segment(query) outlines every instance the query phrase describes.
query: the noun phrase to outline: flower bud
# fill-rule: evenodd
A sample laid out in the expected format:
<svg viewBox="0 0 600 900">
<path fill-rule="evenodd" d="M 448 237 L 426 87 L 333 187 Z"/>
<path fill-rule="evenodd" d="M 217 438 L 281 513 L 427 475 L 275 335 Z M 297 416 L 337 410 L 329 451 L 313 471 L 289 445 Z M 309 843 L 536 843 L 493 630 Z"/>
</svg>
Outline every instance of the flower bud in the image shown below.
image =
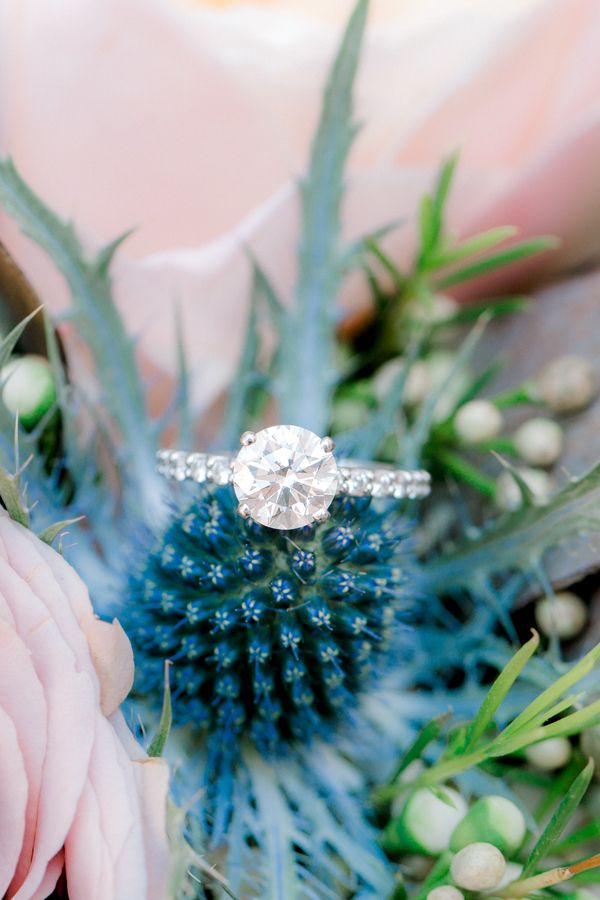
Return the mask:
<svg viewBox="0 0 600 900">
<path fill-rule="evenodd" d="M 410 367 L 406 377 L 402 398 L 403 404 L 408 407 L 416 406 L 424 401 L 430 389 L 429 371 L 426 362 L 422 360 L 416 360 Z M 381 402 L 406 363 L 401 357 L 395 357 L 380 367 L 373 379 L 373 392 L 378 401 Z"/>
<path fill-rule="evenodd" d="M 503 422 L 501 413 L 493 404 L 485 400 L 473 400 L 463 405 L 458 411 L 454 420 L 454 428 L 459 439 L 466 444 L 478 444 L 492 439 L 500 433 Z"/>
<path fill-rule="evenodd" d="M 566 640 L 573 638 L 582 631 L 587 621 L 588 613 L 585 603 L 574 593 L 566 591 L 556 593 L 553 597 L 544 597 L 537 601 L 535 608 L 535 618 L 540 631 L 548 637 L 553 636 Z"/>
<path fill-rule="evenodd" d="M 506 862 L 501 852 L 492 844 L 484 842 L 477 842 L 469 845 L 459 851 L 453 859 L 451 865 L 451 874 L 453 879 L 459 887 L 472 891 L 490 890 L 498 886 L 504 876 L 506 868 Z"/>
<path fill-rule="evenodd" d="M 456 362 L 456 354 L 449 351 L 439 350 L 430 354 L 426 360 L 430 385 L 428 393 L 443 389 L 435 409 L 434 416 L 434 422 L 440 422 L 447 418 L 453 411 L 456 405 L 471 383 L 471 376 L 466 367 L 454 373 L 450 381 L 448 381 L 451 372 Z"/>
<path fill-rule="evenodd" d="M 416 406 L 424 402 L 429 392 L 431 387 L 429 370 L 424 360 L 417 360 L 411 365 L 404 385 L 403 398 L 403 404 L 408 407 Z"/>
<path fill-rule="evenodd" d="M 428 788 L 419 788 L 409 796 L 398 817 L 391 821 L 385 830 L 383 841 L 385 850 L 393 854 L 408 851 L 430 855 L 437 855 L 448 848 L 453 831 L 467 811 L 467 804 L 458 792 L 450 788 L 444 787 L 443 792 L 448 801 L 442 800 L 435 792 Z"/>
<path fill-rule="evenodd" d="M 563 449 L 564 440 L 563 429 L 551 419 L 536 417 L 522 424 L 514 434 L 514 443 L 518 453 L 525 462 L 535 466 L 551 466 L 559 459 Z"/>
<path fill-rule="evenodd" d="M 521 844 L 526 832 L 526 824 L 522 812 L 513 802 L 502 796 L 491 795 L 483 797 L 476 801 L 462 821 L 458 825 L 452 835 L 449 849 L 457 851 L 476 841 L 482 841 L 492 844 L 505 854 L 512 855 Z"/>
<path fill-rule="evenodd" d="M 550 362 L 542 371 L 537 380 L 537 387 L 543 401 L 555 412 L 564 413 L 574 412 L 585 408 L 592 400 L 597 392 L 597 382 L 594 368 L 588 360 L 575 355 L 565 355 Z"/>
<path fill-rule="evenodd" d="M 523 871 L 523 867 L 521 864 L 513 862 L 507 862 L 504 875 L 499 883 L 495 887 L 496 891 L 503 889 L 513 882 L 519 879 Z M 527 900 L 527 898 L 522 898 L 522 900 Z"/>
<path fill-rule="evenodd" d="M 27 428 L 33 428 L 50 409 L 56 400 L 56 390 L 50 364 L 43 356 L 27 355 L 12 359 L 3 369 L 0 374 L 2 385 L 2 398 L 5 406 L 13 415 L 18 413 L 21 423 Z"/>
<path fill-rule="evenodd" d="M 544 771 L 553 771 L 564 767 L 570 760 L 572 753 L 572 748 L 570 743 L 566 737 L 555 737 L 532 745 L 525 750 L 525 756 L 530 765 L 539 770 Z"/>
<path fill-rule="evenodd" d="M 431 325 L 441 324 L 454 317 L 460 309 L 459 303 L 453 298 L 445 294 L 436 294 L 429 304 L 422 302 L 415 303 L 411 309 L 412 319 L 416 322 Z"/>
<path fill-rule="evenodd" d="M 450 885 L 441 885 L 428 892 L 426 900 L 464 900 L 464 894 L 455 887 Z"/>
<path fill-rule="evenodd" d="M 547 473 L 539 469 L 527 468 L 519 468 L 518 473 L 531 492 L 537 505 L 544 505 L 550 498 L 553 486 L 553 481 Z M 509 471 L 504 471 L 499 476 L 496 483 L 496 503 L 500 508 L 511 511 L 518 509 L 522 504 L 522 496 L 519 486 Z"/>
<path fill-rule="evenodd" d="M 414 759 L 408 765 L 401 774 L 399 778 L 399 783 L 406 783 L 417 779 L 423 772 L 426 768 L 424 762 L 420 759 Z M 406 797 L 401 794 L 394 798 L 391 807 L 391 814 L 393 818 L 400 816 L 406 803 Z"/>
</svg>

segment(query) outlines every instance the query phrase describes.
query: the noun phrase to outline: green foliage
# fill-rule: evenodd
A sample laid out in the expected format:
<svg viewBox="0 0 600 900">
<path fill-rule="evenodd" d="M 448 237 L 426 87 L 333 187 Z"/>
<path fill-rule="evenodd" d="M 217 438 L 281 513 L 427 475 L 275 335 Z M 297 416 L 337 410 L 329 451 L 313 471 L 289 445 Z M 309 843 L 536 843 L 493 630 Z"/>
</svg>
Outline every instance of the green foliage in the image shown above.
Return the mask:
<svg viewBox="0 0 600 900">
<path fill-rule="evenodd" d="M 490 688 L 475 717 L 467 724 L 451 732 L 447 746 L 439 761 L 428 768 L 415 779 L 401 781 L 397 772 L 393 781 L 376 793 L 379 802 L 388 802 L 396 796 L 414 788 L 438 785 L 466 771 L 492 760 L 517 754 L 532 744 L 554 737 L 578 734 L 600 722 L 600 700 L 593 701 L 588 706 L 580 707 L 581 695 L 573 694 L 572 689 L 588 676 L 600 659 L 600 643 L 561 676 L 555 680 L 506 725 L 498 730 L 494 728 L 495 717 L 501 705 L 537 648 L 539 639 L 535 636 L 511 658 Z"/>
<path fill-rule="evenodd" d="M 480 577 L 517 570 L 535 574 L 547 551 L 577 536 L 597 531 L 600 527 L 600 464 L 579 479 L 573 479 L 544 506 L 536 506 L 528 502 L 516 511 L 491 524 L 474 538 L 466 538 L 449 554 L 441 554 L 429 562 L 424 577 L 428 589 L 434 592 L 442 588 L 446 590 L 472 585 Z"/>
<path fill-rule="evenodd" d="M 539 838 L 530 851 L 519 879 L 525 879 L 535 871 L 539 866 L 554 850 L 558 840 L 578 808 L 590 784 L 594 770 L 593 760 L 589 760 L 577 775 L 566 792 Z"/>
<path fill-rule="evenodd" d="M 157 731 L 148 748 L 148 756 L 153 757 L 161 757 L 165 748 L 172 726 L 172 704 L 169 671 L 171 665 L 170 661 L 166 660 L 164 666 L 164 678 L 163 701 L 162 708 Z"/>
<path fill-rule="evenodd" d="M 222 428 L 222 446 L 233 450 L 238 444 L 240 435 L 248 428 L 261 412 L 266 399 L 270 375 L 261 371 L 261 326 L 268 323 L 276 332 L 282 328 L 283 310 L 265 274 L 257 263 L 253 260 L 253 282 L 245 338 L 237 369 L 228 393 Z"/>
<path fill-rule="evenodd" d="M 558 246 L 558 241 L 550 236 L 545 236 L 515 244 L 508 248 L 497 251 L 452 271 L 437 281 L 437 287 L 442 290 L 470 280 L 516 262 L 526 259 L 533 255 L 549 250 L 554 249 Z"/>
<path fill-rule="evenodd" d="M 88 259 L 72 226 L 61 221 L 34 193 L 23 180 L 10 159 L 0 160 L 0 201 L 24 232 L 45 250 L 65 277 L 71 292 L 73 317 L 87 346 L 93 354 L 98 374 L 105 391 L 105 401 L 127 448 L 121 459 L 127 489 L 146 510 L 149 516 L 159 508 L 160 503 L 154 468 L 155 440 L 146 414 L 143 389 L 135 363 L 133 345 L 125 330 L 111 295 L 109 267 L 116 250 L 126 235 L 119 238 L 106 247 L 93 259 Z"/>
<path fill-rule="evenodd" d="M 299 273 L 294 307 L 285 316 L 280 348 L 282 364 L 278 373 L 281 420 L 324 432 L 329 418 L 329 404 L 336 380 L 334 353 L 335 304 L 343 267 L 343 255 L 340 249 L 340 208 L 343 191 L 345 162 L 356 130 L 352 123 L 352 95 L 368 8 L 368 0 L 359 0 L 350 19 L 326 87 L 319 126 L 313 143 L 308 174 L 301 186 L 303 222 L 299 259 Z"/>
<path fill-rule="evenodd" d="M 21 479 L 22 469 L 18 469 L 13 475 L 0 467 L 0 499 L 7 512 L 11 519 L 26 527 L 29 525 L 29 512 L 25 504 L 21 488 Z"/>
<path fill-rule="evenodd" d="M 355 403 L 361 418 L 335 435 L 342 452 L 432 468 L 440 486 L 446 478 L 468 484 L 491 501 L 496 486 L 476 455 L 494 450 L 513 456 L 511 440 L 500 436 L 467 454 L 455 434 L 454 415 L 459 406 L 491 390 L 498 364 L 474 375 L 468 371 L 483 330 L 491 319 L 521 310 L 526 300 L 520 295 L 494 298 L 435 317 L 436 293 L 553 248 L 553 238 L 518 241 L 516 229 L 505 225 L 465 239 L 447 234 L 444 217 L 457 159 L 448 159 L 419 211 L 417 252 L 404 270 L 383 250 L 388 227 L 347 248 L 341 247 L 340 216 L 346 159 L 353 139 L 352 94 L 369 3 L 358 0 L 329 78 L 307 176 L 301 184 L 302 228 L 298 279 L 292 308 L 282 306 L 266 274 L 255 261 L 245 344 L 229 395 L 223 426 L 224 444 L 232 448 L 243 429 L 260 420 L 270 396 L 278 399 L 280 420 L 304 425 L 321 433 L 342 420 L 341 408 Z M 250 894 L 282 899 L 327 890 L 384 896 L 391 879 L 366 814 L 367 759 L 373 773 L 372 745 L 384 736 L 391 780 L 375 794 L 383 806 L 402 792 L 420 786 L 438 787 L 449 779 L 509 780 L 510 759 L 530 745 L 553 735 L 576 735 L 600 720 L 600 700 L 583 707 L 578 691 L 600 657 L 599 647 L 558 677 L 550 665 L 537 671 L 544 688 L 517 716 L 503 712 L 518 696 L 539 640 L 536 635 L 505 665 L 475 713 L 449 728 L 449 715 L 438 715 L 410 740 L 410 729 L 424 719 L 422 710 L 404 723 L 400 741 L 408 745 L 394 768 L 390 747 L 398 739 L 394 714 L 380 706 L 377 739 L 363 731 L 352 748 L 341 740 L 338 722 L 303 755 L 268 762 L 246 746 L 243 770 L 211 780 L 206 789 L 223 799 L 212 822 L 219 836 L 231 829 L 227 857 L 233 889 L 250 885 Z M 51 323 L 46 323 L 48 353 L 56 382 L 68 487 L 58 477 L 60 506 L 84 498 L 91 517 L 93 571 L 116 569 L 126 551 L 139 550 L 130 534 L 122 541 L 127 526 L 154 522 L 162 505 L 153 469 L 157 423 L 149 422 L 134 351 L 111 296 L 110 266 L 121 237 L 89 259 L 70 224 L 61 221 L 29 189 L 9 160 L 0 161 L 0 200 L 24 230 L 49 254 L 70 285 L 73 317 L 94 358 L 110 421 L 97 422 L 103 444 L 116 424 L 121 437 L 116 459 L 129 502 L 126 527 L 106 528 L 118 505 L 96 463 L 95 445 L 82 447 L 77 431 L 73 388 L 68 383 Z M 518 591 L 508 576 L 516 572 L 520 584 L 538 570 L 547 551 L 565 539 L 599 528 L 600 466 L 568 486 L 543 507 L 536 506 L 517 471 L 525 503 L 517 513 L 504 516 L 440 556 L 433 541 L 420 586 L 434 596 L 450 591 L 464 614 L 457 639 L 472 658 L 462 712 L 481 695 L 478 667 L 490 645 L 506 646 L 491 636 L 499 617 L 509 629 L 507 609 Z M 336 335 L 336 303 L 344 274 L 360 264 L 371 287 L 376 317 L 358 334 Z M 523 878 L 534 872 L 559 845 L 560 834 L 580 803 L 591 774 L 578 755 L 566 794 L 530 853 Z M 407 401 L 408 385 L 417 365 L 429 362 L 439 347 L 464 326 L 472 325 L 445 377 L 419 402 Z M 395 684 L 422 685 L 430 673 L 432 654 L 454 661 L 446 647 L 453 620 L 449 615 L 443 625 L 422 623 L 420 637 L 431 654 L 415 649 Z M 178 413 L 182 442 L 187 445 L 193 438 L 188 369 L 178 324 Z M 30 523 L 16 462 L 15 475 L 0 470 L 0 495 L 15 520 Z M 171 696 L 167 678 L 158 732 L 150 747 L 151 754 L 162 754 L 171 725 Z M 448 877 L 450 855 L 442 855 L 415 897 L 419 900 Z M 526 384 L 491 399 L 501 409 L 536 400 Z M 443 674 L 427 697 L 439 713 L 453 693 Z M 447 737 L 441 756 L 415 780 L 404 782 L 409 763 L 433 756 Z M 226 640 L 207 631 L 202 660 L 216 666 L 215 647 L 227 651 Z M 375 391 L 376 380 L 390 360 L 402 363 L 385 390 Z M 212 554 L 223 517 L 218 509 L 203 535 Z M 26 321 L 0 346 L 0 366 L 14 350 Z M 231 565 L 231 608 L 238 613 L 240 591 L 239 569 Z M 43 528 L 42 539 L 54 540 L 72 519 Z M 0 430 L 3 441 L 14 424 L 0 404 Z M 275 349 L 269 358 L 262 338 L 266 327 L 275 334 Z M 103 482 L 103 504 L 81 486 Z M 210 588 L 206 596 L 222 613 L 224 596 Z M 148 658 L 148 632 L 140 644 L 141 671 Z M 23 436 L 22 447 L 38 454 L 35 436 Z M 593 822 L 580 830 L 581 841 L 595 834 Z M 159 636 L 167 642 L 181 631 L 166 628 Z M 209 800 L 193 824 L 210 818 Z M 212 873 L 198 858 L 193 865 L 209 879 Z M 385 574 L 385 560 L 379 559 L 378 590 Z M 232 542 L 237 552 L 249 546 L 246 538 Z M 278 550 L 272 557 L 280 567 L 287 556 Z M 162 665 L 164 643 L 152 661 Z M 556 799 L 549 789 L 545 798 L 549 809 Z"/>
</svg>

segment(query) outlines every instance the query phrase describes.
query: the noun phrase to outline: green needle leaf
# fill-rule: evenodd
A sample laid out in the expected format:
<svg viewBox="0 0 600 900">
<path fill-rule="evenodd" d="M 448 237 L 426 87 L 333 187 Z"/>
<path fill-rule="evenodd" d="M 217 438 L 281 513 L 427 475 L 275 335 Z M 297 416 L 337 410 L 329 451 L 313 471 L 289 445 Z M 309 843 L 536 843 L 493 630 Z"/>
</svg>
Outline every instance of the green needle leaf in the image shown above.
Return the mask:
<svg viewBox="0 0 600 900">
<path fill-rule="evenodd" d="M 594 669 L 595 665 L 600 659 L 600 642 L 580 660 L 545 690 L 523 710 L 502 733 L 502 738 L 513 736 L 525 727 L 529 726 L 542 713 L 546 713 L 569 692 L 577 684 Z M 564 723 L 564 719 L 555 724 Z"/>
<path fill-rule="evenodd" d="M 461 752 L 465 753 L 472 750 L 486 730 L 492 724 L 495 714 L 511 688 L 539 646 L 539 635 L 535 632 L 531 639 L 515 653 L 494 682 L 488 692 L 477 714 L 473 720 L 467 732 Z"/>
<path fill-rule="evenodd" d="M 444 289 L 496 270 L 505 266 L 555 248 L 560 244 L 557 239 L 551 236 L 543 236 L 518 243 L 468 264 L 439 279 L 436 284 L 437 289 Z"/>
<path fill-rule="evenodd" d="M 421 203 L 419 216 L 420 234 L 420 246 L 419 253 L 415 268 L 418 273 L 423 273 L 431 267 L 431 257 L 438 252 L 439 244 L 442 235 L 444 210 L 457 162 L 458 157 L 455 153 L 442 166 L 434 191 L 432 195 L 425 195 Z"/>
<path fill-rule="evenodd" d="M 516 236 L 518 229 L 512 226 L 500 226 L 489 230 L 468 239 L 445 248 L 441 248 L 438 252 L 432 255 L 429 261 L 429 268 L 434 269 L 443 268 L 469 257 L 474 256 L 511 238 Z"/>
<path fill-rule="evenodd" d="M 421 729 L 413 742 L 403 755 L 400 760 L 390 780 L 390 783 L 397 781 L 401 775 L 413 761 L 420 759 L 424 751 L 440 734 L 445 724 L 450 717 L 450 713 L 446 713 L 436 717 L 429 722 Z"/>
<path fill-rule="evenodd" d="M 574 780 L 529 855 L 519 880 L 526 878 L 534 872 L 540 862 L 551 854 L 552 850 L 580 803 L 591 781 L 594 770 L 594 764 L 591 759 Z"/>
</svg>

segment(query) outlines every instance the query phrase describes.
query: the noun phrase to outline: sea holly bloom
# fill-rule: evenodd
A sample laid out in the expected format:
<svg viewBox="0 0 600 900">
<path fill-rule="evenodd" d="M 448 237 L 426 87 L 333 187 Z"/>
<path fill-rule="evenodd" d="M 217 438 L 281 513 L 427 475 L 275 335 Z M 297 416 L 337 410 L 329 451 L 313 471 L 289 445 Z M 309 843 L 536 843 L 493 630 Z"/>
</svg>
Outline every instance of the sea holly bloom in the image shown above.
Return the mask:
<svg viewBox="0 0 600 900">
<path fill-rule="evenodd" d="M 175 514 L 166 532 L 155 536 L 155 544 L 140 554 L 140 567 L 131 582 L 124 622 L 137 650 L 139 691 L 159 697 L 164 656 L 173 660 L 172 679 L 176 720 L 204 731 L 220 755 L 236 755 L 240 738 L 249 736 L 263 753 L 281 753 L 289 742 L 305 744 L 328 735 L 332 728 L 348 718 L 365 687 L 388 666 L 397 642 L 399 625 L 416 602 L 411 584 L 412 556 L 406 519 L 370 507 L 366 499 L 347 498 L 335 500 L 329 524 L 278 532 L 237 516 L 232 492 L 223 488 L 202 495 Z"/>
<path fill-rule="evenodd" d="M 8 900 L 44 900 L 60 882 L 71 900 L 91 900 L 120 897 L 124 900 L 163 900 L 169 859 L 165 829 L 167 770 L 163 760 L 148 759 L 132 737 L 118 708 L 130 689 L 134 671 L 130 644 L 119 624 L 102 622 L 94 616 L 87 589 L 68 563 L 54 550 L 1 511 L 0 516 L 0 895 Z"/>
</svg>

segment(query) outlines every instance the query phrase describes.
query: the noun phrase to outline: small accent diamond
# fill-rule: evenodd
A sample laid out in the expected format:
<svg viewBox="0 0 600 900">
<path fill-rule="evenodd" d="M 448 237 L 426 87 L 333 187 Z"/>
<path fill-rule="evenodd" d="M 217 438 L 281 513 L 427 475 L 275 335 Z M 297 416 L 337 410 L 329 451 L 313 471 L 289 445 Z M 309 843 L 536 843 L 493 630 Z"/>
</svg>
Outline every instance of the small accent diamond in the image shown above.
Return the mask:
<svg viewBox="0 0 600 900">
<path fill-rule="evenodd" d="M 232 466 L 231 459 L 227 456 L 212 456 L 208 463 L 208 467 L 207 478 L 213 483 L 222 486 L 228 484 L 231 480 L 231 472 Z"/>
<path fill-rule="evenodd" d="M 188 461 L 189 475 L 192 480 L 198 483 L 201 483 L 205 481 L 207 477 L 207 459 L 206 454 L 195 453 L 191 455 Z"/>
</svg>

